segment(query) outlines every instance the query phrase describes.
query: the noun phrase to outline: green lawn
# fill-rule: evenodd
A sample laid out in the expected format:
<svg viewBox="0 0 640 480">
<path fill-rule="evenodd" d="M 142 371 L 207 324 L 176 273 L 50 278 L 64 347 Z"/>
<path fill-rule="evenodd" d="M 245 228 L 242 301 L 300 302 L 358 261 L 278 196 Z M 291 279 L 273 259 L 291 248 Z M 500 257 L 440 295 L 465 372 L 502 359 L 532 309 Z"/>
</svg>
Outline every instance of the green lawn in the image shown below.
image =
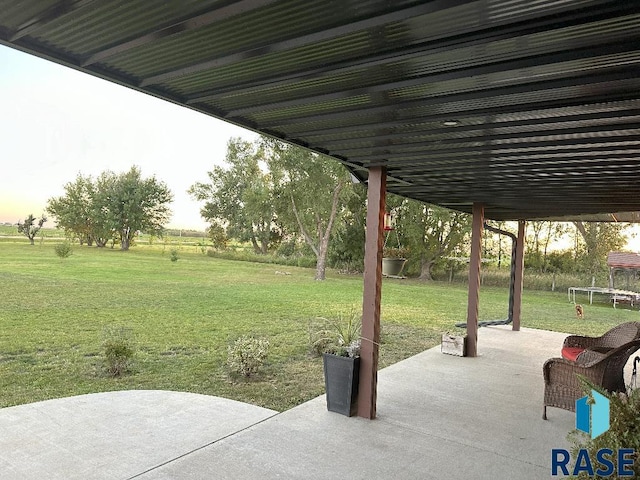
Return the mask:
<svg viewBox="0 0 640 480">
<path fill-rule="evenodd" d="M 84 393 L 125 389 L 168 389 L 224 396 L 282 411 L 324 392 L 321 359 L 309 355 L 309 323 L 316 316 L 334 316 L 361 306 L 362 278 L 329 272 L 326 282 L 315 282 L 313 269 L 215 259 L 198 252 L 196 248 L 181 248 L 178 262 L 170 262 L 168 249 L 139 246 L 128 252 L 75 246 L 72 257 L 62 260 L 54 255 L 53 241 L 29 246 L 27 239 L 0 242 L 0 407 Z M 439 343 L 440 334 L 466 318 L 466 287 L 460 285 L 428 284 L 406 280 L 384 280 L 382 303 L 383 329 L 381 368 Z M 637 318 L 638 312 L 604 306 L 586 306 L 586 320 L 578 321 L 565 293 L 524 292 L 523 326 L 598 335 L 617 323 Z M 269 338 L 271 347 L 268 363 L 258 377 L 246 380 L 229 373 L 226 366 L 227 346 L 243 333 Z M 108 378 L 103 372 L 101 345 L 104 326 L 125 326 L 133 331 L 137 350 L 133 372 L 121 378 Z M 480 319 L 497 319 L 506 317 L 507 289 L 486 287 L 481 290 Z"/>
</svg>

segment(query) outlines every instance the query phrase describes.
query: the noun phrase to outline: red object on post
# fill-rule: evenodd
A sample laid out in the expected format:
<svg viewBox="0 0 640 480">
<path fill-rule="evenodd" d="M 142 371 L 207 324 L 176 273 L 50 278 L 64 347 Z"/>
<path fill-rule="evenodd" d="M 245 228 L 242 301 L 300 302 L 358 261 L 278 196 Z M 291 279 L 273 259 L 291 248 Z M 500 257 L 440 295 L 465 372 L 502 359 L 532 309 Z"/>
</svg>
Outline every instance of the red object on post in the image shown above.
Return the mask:
<svg viewBox="0 0 640 480">
<path fill-rule="evenodd" d="M 391 213 L 385 213 L 384 216 L 383 227 L 384 231 L 390 231 L 394 230 L 393 221 Z"/>
</svg>

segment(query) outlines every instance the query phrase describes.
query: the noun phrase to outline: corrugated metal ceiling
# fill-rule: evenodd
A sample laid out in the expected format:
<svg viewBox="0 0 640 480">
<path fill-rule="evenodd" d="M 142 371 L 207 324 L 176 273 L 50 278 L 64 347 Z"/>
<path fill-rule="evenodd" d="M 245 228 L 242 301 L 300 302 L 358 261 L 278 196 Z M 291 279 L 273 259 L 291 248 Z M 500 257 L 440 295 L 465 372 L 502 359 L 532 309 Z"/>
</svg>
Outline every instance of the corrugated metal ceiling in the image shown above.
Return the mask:
<svg viewBox="0 0 640 480">
<path fill-rule="evenodd" d="M 322 0 L 156 1 L 42 0 L 14 1 L 0 0 L 0 42 L 228 121 L 328 154 L 346 163 L 359 178 L 366 179 L 368 166 L 386 165 L 390 176 L 388 189 L 394 193 L 469 212 L 474 202 L 485 203 L 485 215 L 496 220 L 571 216 L 640 210 L 640 183 L 637 178 L 640 156 L 640 0 L 457 0 L 407 1 Z"/>
</svg>

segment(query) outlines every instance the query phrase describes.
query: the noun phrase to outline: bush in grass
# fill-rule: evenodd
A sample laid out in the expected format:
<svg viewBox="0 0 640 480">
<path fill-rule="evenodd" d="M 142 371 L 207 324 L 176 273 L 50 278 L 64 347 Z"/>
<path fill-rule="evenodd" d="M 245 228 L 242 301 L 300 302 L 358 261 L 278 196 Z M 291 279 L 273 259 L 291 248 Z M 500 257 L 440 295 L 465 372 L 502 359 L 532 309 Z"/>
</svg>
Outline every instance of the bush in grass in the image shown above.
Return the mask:
<svg viewBox="0 0 640 480">
<path fill-rule="evenodd" d="M 59 258 L 66 258 L 68 257 L 72 254 L 72 250 L 70 242 L 66 241 L 65 242 L 55 245 L 54 250 L 56 254 Z"/>
<path fill-rule="evenodd" d="M 177 249 L 172 249 L 170 252 L 170 260 L 173 262 L 177 262 L 179 258 Z"/>
<path fill-rule="evenodd" d="M 234 343 L 228 347 L 228 364 L 231 370 L 248 377 L 258 372 L 259 368 L 263 365 L 267 357 L 269 348 L 269 342 L 267 339 L 251 337 L 246 335 L 237 339 Z"/>
<path fill-rule="evenodd" d="M 103 334 L 103 350 L 105 357 L 107 375 L 114 377 L 118 377 L 129 371 L 135 351 L 134 349 L 131 329 L 123 327 L 105 327 Z"/>
</svg>

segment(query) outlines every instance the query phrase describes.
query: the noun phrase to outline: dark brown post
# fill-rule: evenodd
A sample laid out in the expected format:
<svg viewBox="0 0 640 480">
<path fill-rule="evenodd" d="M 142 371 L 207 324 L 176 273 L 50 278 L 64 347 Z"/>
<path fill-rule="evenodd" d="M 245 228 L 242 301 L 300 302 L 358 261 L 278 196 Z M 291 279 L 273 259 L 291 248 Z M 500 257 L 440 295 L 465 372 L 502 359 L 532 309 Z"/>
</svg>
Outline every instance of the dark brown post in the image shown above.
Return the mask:
<svg viewBox="0 0 640 480">
<path fill-rule="evenodd" d="M 479 300 L 482 236 L 484 221 L 484 204 L 473 203 L 473 210 L 471 252 L 469 270 L 467 329 L 467 356 L 472 357 L 477 357 L 478 318 Z"/>
<path fill-rule="evenodd" d="M 377 378 L 380 334 L 380 310 L 382 279 L 382 269 L 383 226 L 386 203 L 386 167 L 371 167 L 369 171 L 368 184 L 365 252 L 362 327 L 362 336 L 358 401 L 358 416 L 370 419 L 376 418 Z"/>
<path fill-rule="evenodd" d="M 524 254 L 525 232 L 525 221 L 521 220 L 518 223 L 518 231 L 516 247 L 515 270 L 514 300 L 513 307 L 513 323 L 512 328 L 515 332 L 520 330 L 521 311 L 522 301 L 523 280 L 524 272 Z"/>
</svg>

